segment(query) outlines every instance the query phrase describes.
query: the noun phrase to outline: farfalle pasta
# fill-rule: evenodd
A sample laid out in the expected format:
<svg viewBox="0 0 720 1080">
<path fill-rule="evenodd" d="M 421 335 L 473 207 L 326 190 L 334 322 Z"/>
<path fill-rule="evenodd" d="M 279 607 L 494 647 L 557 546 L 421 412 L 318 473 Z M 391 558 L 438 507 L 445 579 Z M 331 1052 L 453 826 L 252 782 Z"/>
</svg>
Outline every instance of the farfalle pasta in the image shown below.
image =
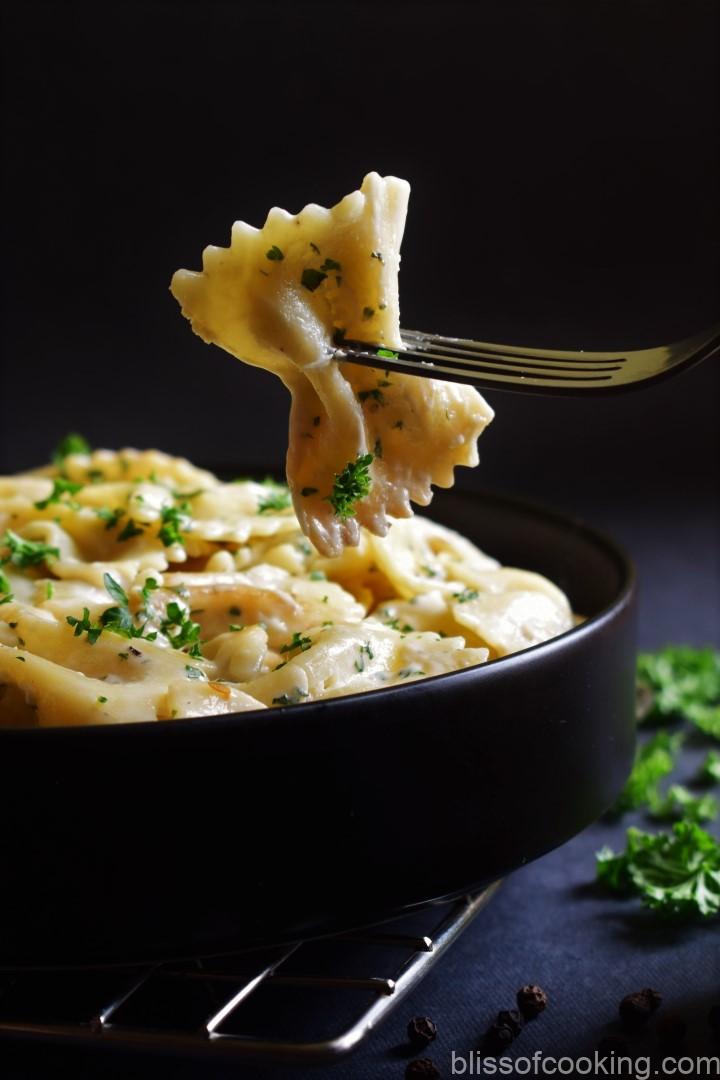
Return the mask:
<svg viewBox="0 0 720 1080">
<path fill-rule="evenodd" d="M 539 575 L 503 567 L 457 533 L 421 517 L 391 521 L 383 538 L 359 526 L 356 544 L 332 559 L 304 536 L 284 484 L 248 480 L 225 482 L 184 460 L 154 450 L 90 451 L 76 440 L 66 445 L 52 466 L 0 480 L 0 723 L 11 726 L 46 726 L 167 720 L 281 706 L 376 689 L 470 666 L 537 643 L 570 628 L 573 618 L 563 593 Z"/>
<path fill-rule="evenodd" d="M 295 215 L 273 208 L 261 230 L 239 221 L 232 226 L 230 247 L 206 247 L 201 272 L 178 270 L 170 286 L 197 335 L 243 360 L 278 375 L 292 396 L 286 475 L 302 532 L 326 555 L 338 555 L 345 546 L 359 544 L 362 526 L 379 536 L 387 535 L 390 517 L 410 517 L 411 501 L 425 507 L 432 498 L 431 485 L 451 487 L 456 465 L 474 466 L 478 462 L 476 441 L 494 414 L 475 388 L 383 371 L 381 349 L 377 369 L 342 363 L 338 348 L 343 339 L 373 342 L 390 350 L 401 347 L 398 293 L 398 270 L 409 192 L 407 181 L 370 172 L 359 188 L 330 209 L 311 204 Z"/>
</svg>

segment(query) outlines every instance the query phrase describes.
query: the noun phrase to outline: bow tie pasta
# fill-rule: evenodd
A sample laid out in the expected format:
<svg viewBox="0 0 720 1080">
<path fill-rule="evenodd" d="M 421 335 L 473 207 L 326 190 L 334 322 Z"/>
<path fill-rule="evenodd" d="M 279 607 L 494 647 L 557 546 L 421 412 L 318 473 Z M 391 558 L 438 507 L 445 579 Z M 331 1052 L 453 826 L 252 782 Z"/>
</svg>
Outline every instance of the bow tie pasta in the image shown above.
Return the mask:
<svg viewBox="0 0 720 1080">
<path fill-rule="evenodd" d="M 431 485 L 451 487 L 455 465 L 477 465 L 476 441 L 494 413 L 474 388 L 342 363 L 336 357 L 341 339 L 370 341 L 390 349 L 401 347 L 397 278 L 409 190 L 406 181 L 370 173 L 359 188 L 330 209 L 311 204 L 295 215 L 274 207 L 260 231 L 240 221 L 233 225 L 229 248 L 205 248 L 202 273 L 179 269 L 172 278 L 171 290 L 196 333 L 207 342 L 215 343 L 242 360 L 275 373 L 292 393 L 287 475 L 294 508 L 303 532 L 323 555 L 335 556 L 360 542 L 361 526 L 381 537 L 389 530 L 388 517 L 410 517 L 411 501 L 424 506 L 432 499 Z"/>
</svg>

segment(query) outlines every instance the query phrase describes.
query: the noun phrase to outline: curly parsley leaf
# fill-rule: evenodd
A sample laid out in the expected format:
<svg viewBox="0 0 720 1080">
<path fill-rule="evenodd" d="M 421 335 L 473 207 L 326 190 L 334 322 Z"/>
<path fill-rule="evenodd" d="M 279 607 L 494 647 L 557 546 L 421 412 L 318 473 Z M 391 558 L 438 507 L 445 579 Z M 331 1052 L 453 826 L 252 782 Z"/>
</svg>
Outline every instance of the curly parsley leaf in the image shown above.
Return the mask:
<svg viewBox="0 0 720 1080">
<path fill-rule="evenodd" d="M 672 784 L 662 798 L 651 804 L 651 813 L 654 818 L 661 820 L 672 820 L 681 818 L 686 821 L 697 822 L 710 821 L 716 819 L 720 808 L 716 799 L 711 794 L 693 795 L 684 785 Z"/>
<path fill-rule="evenodd" d="M 710 917 L 720 912 L 720 843 L 694 822 L 682 821 L 674 825 L 671 833 L 648 834 L 636 828 L 628 829 L 626 850 L 618 855 L 605 846 L 597 855 L 597 879 L 610 889 L 638 895 L 646 905 L 663 915 L 677 918 Z"/>
<path fill-rule="evenodd" d="M 670 646 L 654 653 L 641 653 L 638 659 L 639 722 L 665 722 L 682 716 L 705 733 L 720 740 L 720 652 L 710 648 L 697 649 L 687 646 Z"/>
<path fill-rule="evenodd" d="M 660 805 L 659 781 L 674 769 L 683 740 L 682 733 L 671 734 L 662 729 L 653 737 L 637 748 L 633 768 L 624 788 L 614 805 L 611 812 L 619 814 L 645 806 L 655 807 Z"/>
<path fill-rule="evenodd" d="M 84 607 L 82 617 L 66 616 L 66 620 L 69 625 L 74 628 L 74 637 L 80 637 L 83 633 L 87 633 L 88 644 L 94 645 L 103 631 L 103 626 L 97 623 L 92 623 L 89 616 L 89 609 Z"/>
<path fill-rule="evenodd" d="M 110 530 L 118 525 L 121 518 L 125 515 L 126 511 L 122 508 L 118 508 L 111 510 L 106 507 L 95 508 L 95 515 L 105 523 L 105 529 Z"/>
<path fill-rule="evenodd" d="M 117 541 L 125 541 L 133 538 L 137 536 L 143 535 L 145 529 L 138 525 L 137 525 L 133 518 L 130 518 L 122 530 L 117 537 Z"/>
<path fill-rule="evenodd" d="M 200 643 L 201 625 L 193 621 L 185 609 L 179 604 L 173 601 L 167 604 L 166 616 L 161 625 L 161 629 L 174 649 L 187 649 L 188 654 L 195 658 L 202 658 Z"/>
<path fill-rule="evenodd" d="M 0 564 L 9 563 L 20 568 L 39 565 L 45 562 L 51 557 L 60 558 L 60 550 L 56 547 L 42 543 L 25 539 L 19 536 L 8 528 L 0 541 L 0 546 L 7 549 L 9 553 L 0 558 Z"/>
<path fill-rule="evenodd" d="M 343 520 L 356 515 L 355 504 L 369 494 L 372 484 L 369 469 L 375 456 L 371 453 L 363 455 L 358 455 L 354 462 L 349 462 L 340 473 L 335 474 L 333 489 L 331 494 L 325 497 L 330 503 L 337 517 Z"/>
<path fill-rule="evenodd" d="M 720 783 L 720 753 L 711 749 L 707 754 L 701 766 L 699 779 L 703 782 L 708 783 Z"/>
</svg>

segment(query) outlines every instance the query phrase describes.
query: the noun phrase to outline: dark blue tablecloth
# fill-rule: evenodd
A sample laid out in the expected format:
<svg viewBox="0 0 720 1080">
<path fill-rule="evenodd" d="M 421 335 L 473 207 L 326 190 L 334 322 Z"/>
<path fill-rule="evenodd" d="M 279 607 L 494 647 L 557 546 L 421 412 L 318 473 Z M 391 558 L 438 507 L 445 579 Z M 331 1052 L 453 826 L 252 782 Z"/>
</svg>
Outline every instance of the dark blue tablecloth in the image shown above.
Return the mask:
<svg viewBox="0 0 720 1080">
<path fill-rule="evenodd" d="M 406 1061 L 401 1052 L 407 1018 L 419 1013 L 433 1016 L 440 1036 L 429 1052 L 444 1076 L 451 1076 L 452 1052 L 466 1057 L 475 1051 L 484 1030 L 498 1009 L 512 1006 L 516 988 L 528 982 L 539 982 L 551 996 L 548 1010 L 525 1028 L 511 1055 L 579 1055 L 592 1053 L 600 1038 L 615 1027 L 618 1002 L 627 992 L 653 985 L 664 994 L 663 1011 L 679 1010 L 690 1024 L 686 1054 L 720 1053 L 710 1042 L 705 1016 L 711 1003 L 720 999 L 720 921 L 678 929 L 660 924 L 636 903 L 600 893 L 594 886 L 594 852 L 605 843 L 622 847 L 626 822 L 598 822 L 570 842 L 512 876 L 429 976 L 355 1055 L 329 1068 L 231 1067 L 73 1051 L 28 1046 L 0 1047 L 2 1077 L 119 1077 L 128 1075 L 179 1080 L 212 1080 L 319 1077 L 382 1080 L 403 1077 Z M 577 508 L 593 523 L 607 528 L 631 551 L 639 566 L 641 582 L 640 645 L 651 649 L 669 641 L 720 645 L 717 518 L 708 499 L 674 497 L 672 517 L 667 515 L 664 501 Z M 697 746 L 684 754 L 682 771 L 690 777 L 705 750 Z M 658 1047 L 651 1032 L 634 1043 L 640 1055 Z"/>
</svg>

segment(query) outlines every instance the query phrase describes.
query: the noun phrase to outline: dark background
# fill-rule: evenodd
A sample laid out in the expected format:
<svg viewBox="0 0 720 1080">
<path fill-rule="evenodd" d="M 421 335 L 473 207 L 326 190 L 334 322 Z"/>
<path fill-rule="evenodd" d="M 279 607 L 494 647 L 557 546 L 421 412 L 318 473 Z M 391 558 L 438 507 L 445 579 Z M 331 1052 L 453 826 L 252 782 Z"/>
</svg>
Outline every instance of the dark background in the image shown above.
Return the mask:
<svg viewBox="0 0 720 1080">
<path fill-rule="evenodd" d="M 297 212 L 308 200 L 330 205 L 355 188 L 369 169 L 405 177 L 413 185 L 401 276 L 403 325 L 500 341 L 585 348 L 658 344 L 695 332 L 718 319 L 718 5 L 712 0 L 619 0 L 612 2 L 485 0 L 477 3 L 336 3 L 7 4 L 4 9 L 5 119 L 5 359 L 0 436 L 1 472 L 39 464 L 67 429 L 82 430 L 95 445 L 156 445 L 206 464 L 281 465 L 286 443 L 287 393 L 272 377 L 244 366 L 194 337 L 167 288 L 177 267 L 198 268 L 205 244 L 226 244 L 235 218 L 260 226 L 272 204 Z M 488 486 L 546 500 L 607 528 L 627 546 L 641 569 L 640 645 L 650 648 L 670 640 L 720 644 L 718 457 L 720 362 L 716 359 L 656 388 L 600 401 L 487 394 L 498 416 L 481 443 L 481 468 L 457 476 L 462 487 Z M 569 1004 L 554 1015 L 552 1046 L 569 1054 L 601 1031 L 622 992 L 656 982 L 687 1002 L 719 981 L 716 929 L 669 938 L 624 920 L 616 900 L 595 902 L 582 892 L 592 873 L 592 852 L 601 842 L 622 843 L 597 826 L 565 848 L 513 878 L 462 948 L 417 993 L 415 1009 L 435 1013 L 460 1049 L 470 1047 L 499 994 L 506 1005 L 513 986 L 535 976 Z M 401 1076 L 402 1064 L 382 1055 L 403 1033 L 398 1017 L 356 1066 L 339 1067 L 334 1076 Z M 97 1075 L 89 1062 L 74 1075 Z M 50 1052 L 40 1074 L 53 1075 Z"/>
</svg>

